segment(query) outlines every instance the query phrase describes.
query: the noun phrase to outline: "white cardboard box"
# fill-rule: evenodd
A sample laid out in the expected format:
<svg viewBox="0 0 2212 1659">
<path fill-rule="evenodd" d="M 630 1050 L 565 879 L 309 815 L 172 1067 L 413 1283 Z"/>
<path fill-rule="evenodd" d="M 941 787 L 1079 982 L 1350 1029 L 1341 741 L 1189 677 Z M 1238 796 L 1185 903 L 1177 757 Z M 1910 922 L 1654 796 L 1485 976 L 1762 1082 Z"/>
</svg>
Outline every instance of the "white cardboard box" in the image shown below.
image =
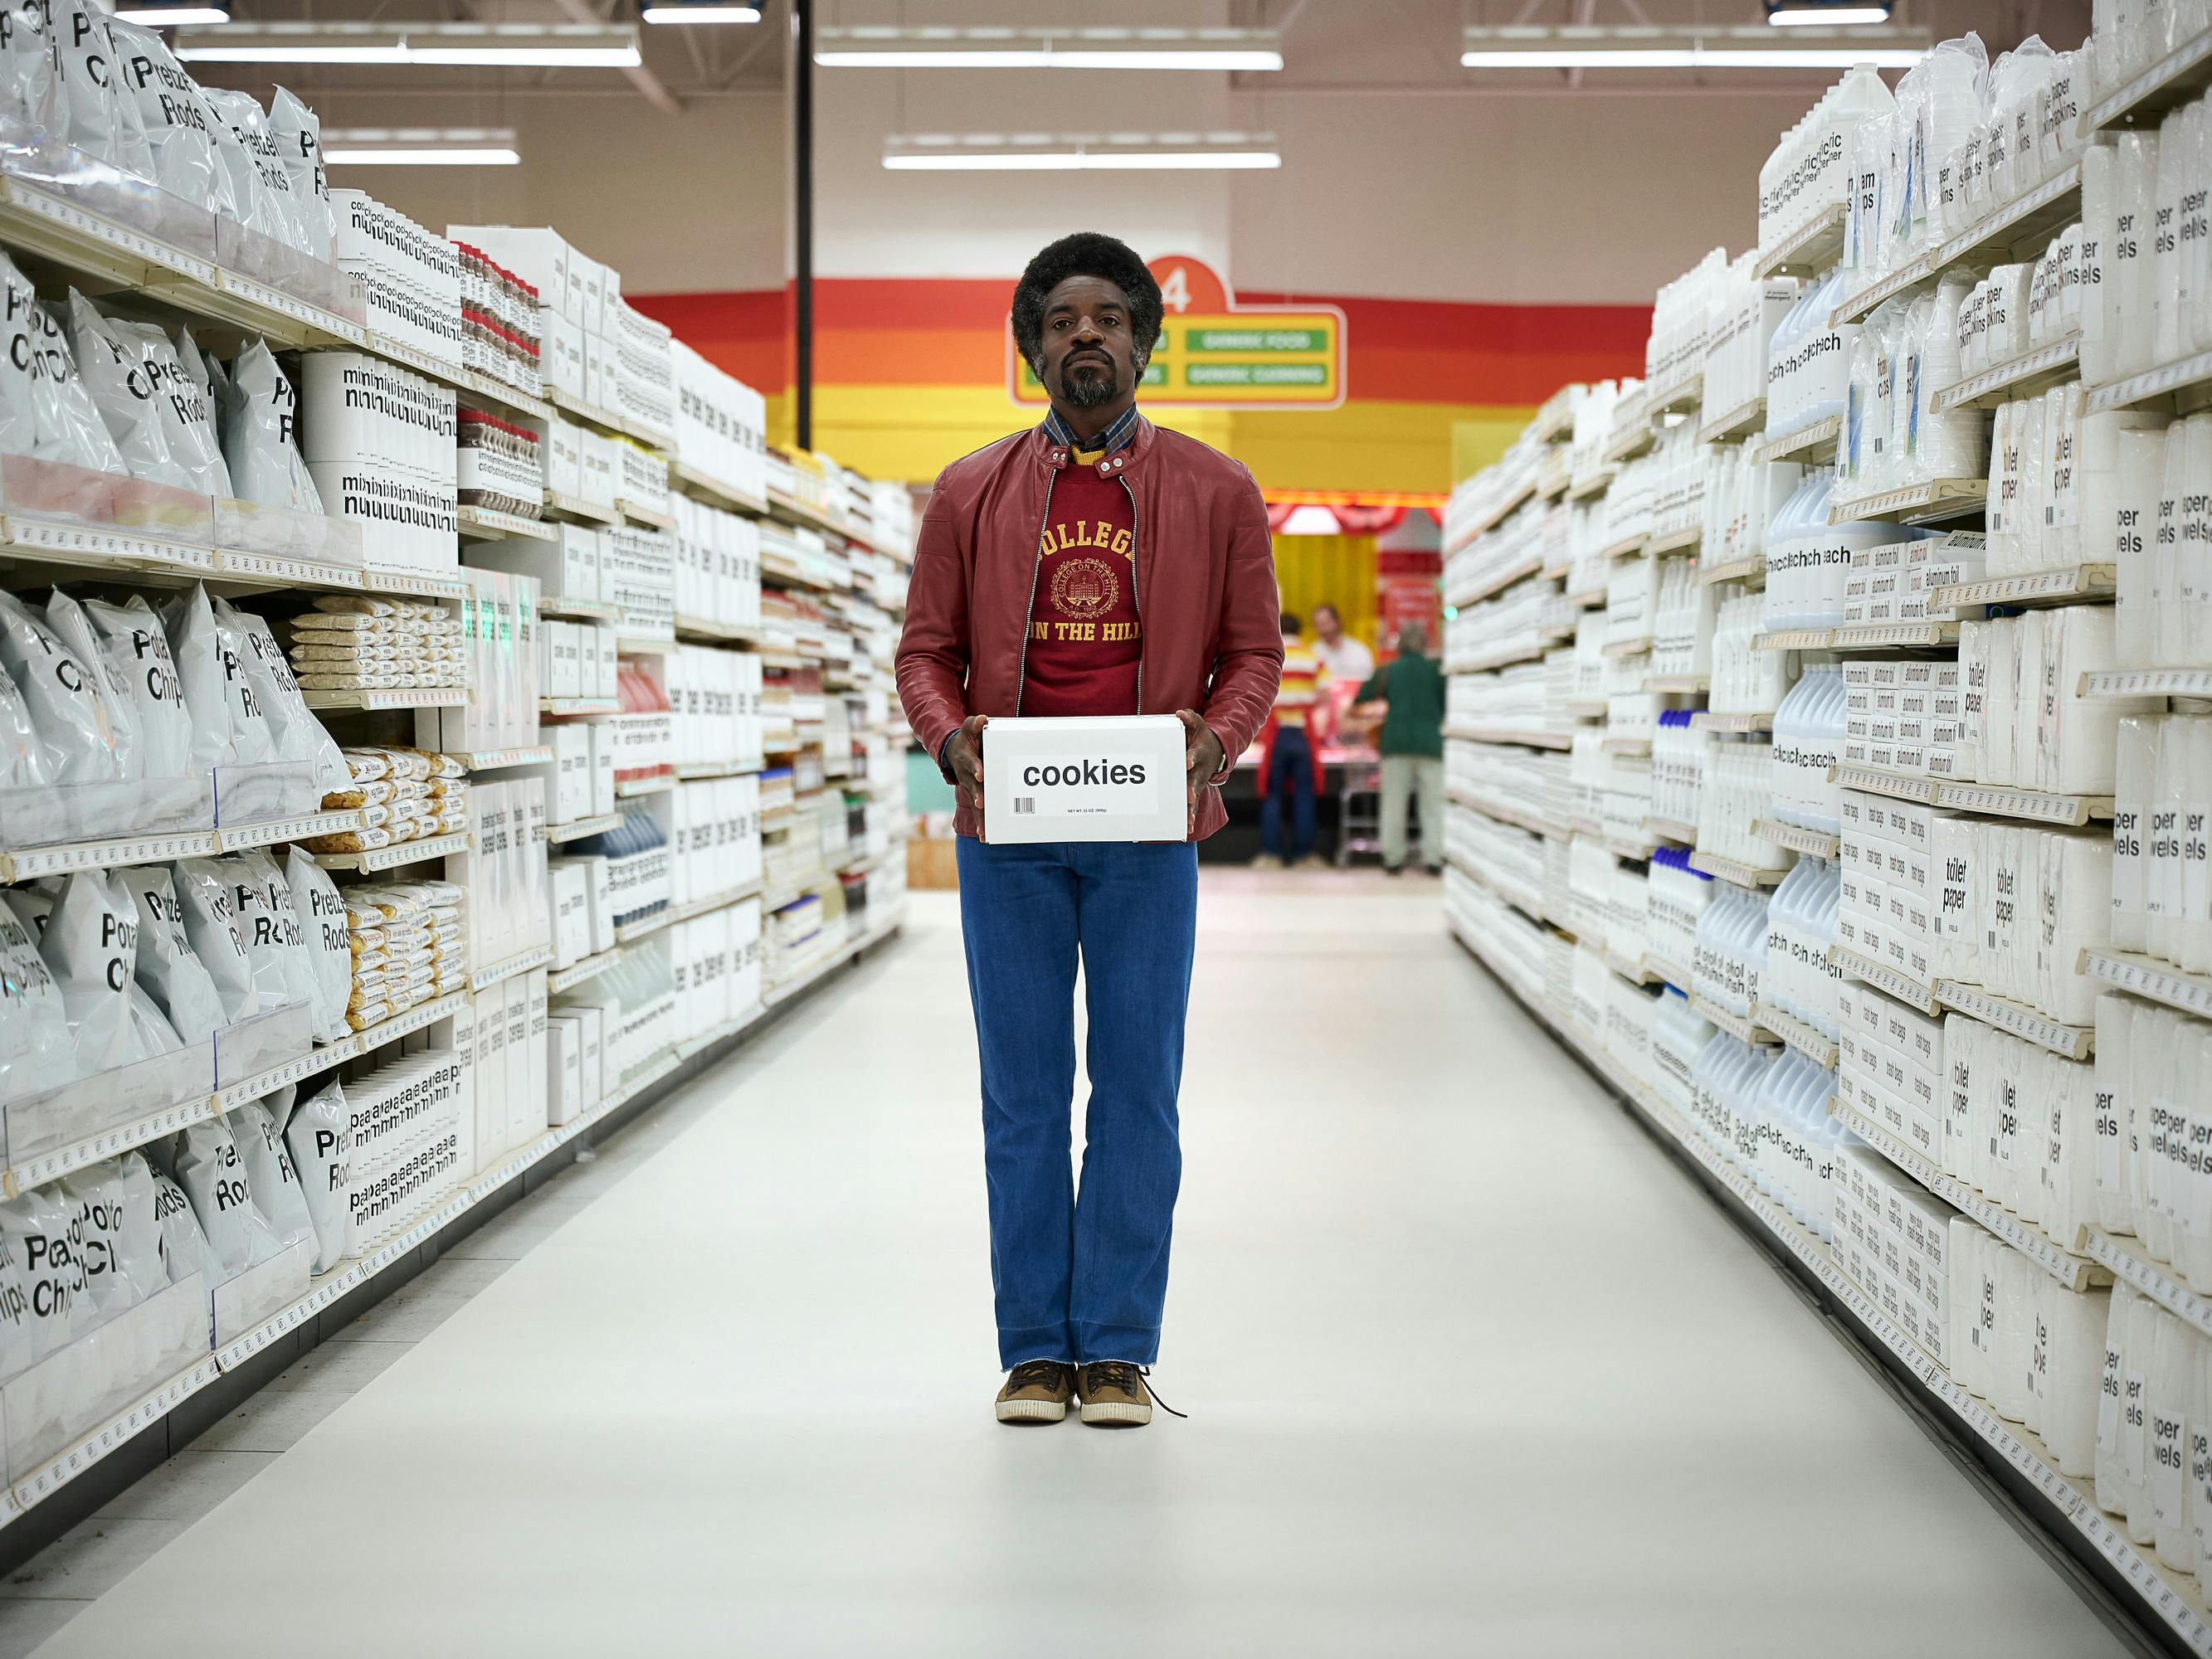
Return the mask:
<svg viewBox="0 0 2212 1659">
<path fill-rule="evenodd" d="M 999 843 L 1085 842 L 1180 842 L 1188 836 L 1183 726 L 1174 715 L 1113 717 L 1012 718 L 991 720 L 983 737 L 986 838 Z"/>
</svg>

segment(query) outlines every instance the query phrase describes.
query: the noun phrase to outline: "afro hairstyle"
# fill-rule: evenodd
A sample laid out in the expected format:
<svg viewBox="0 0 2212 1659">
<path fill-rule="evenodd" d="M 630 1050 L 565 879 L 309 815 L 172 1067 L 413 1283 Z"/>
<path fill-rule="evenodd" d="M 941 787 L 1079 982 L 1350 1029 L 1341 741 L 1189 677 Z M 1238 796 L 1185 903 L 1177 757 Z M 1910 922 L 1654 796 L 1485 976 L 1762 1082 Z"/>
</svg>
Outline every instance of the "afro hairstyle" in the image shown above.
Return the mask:
<svg viewBox="0 0 2212 1659">
<path fill-rule="evenodd" d="M 1016 344 L 1024 361 L 1041 374 L 1043 315 L 1048 295 L 1061 283 L 1077 275 L 1099 277 L 1117 286 L 1127 300 L 1137 372 L 1141 374 L 1158 339 L 1164 312 L 1159 287 L 1142 259 L 1126 243 L 1103 233 L 1084 232 L 1068 234 L 1049 244 L 1030 259 L 1015 289 L 1010 319 Z"/>
</svg>

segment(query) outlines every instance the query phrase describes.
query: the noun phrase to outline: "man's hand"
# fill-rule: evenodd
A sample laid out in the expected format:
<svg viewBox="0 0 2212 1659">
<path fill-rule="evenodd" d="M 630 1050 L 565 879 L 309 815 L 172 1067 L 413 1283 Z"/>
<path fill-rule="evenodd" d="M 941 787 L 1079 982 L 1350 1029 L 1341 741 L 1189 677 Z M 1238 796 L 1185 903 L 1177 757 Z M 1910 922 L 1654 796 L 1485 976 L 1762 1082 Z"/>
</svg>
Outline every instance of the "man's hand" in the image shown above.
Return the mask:
<svg viewBox="0 0 2212 1659">
<path fill-rule="evenodd" d="M 1178 709 L 1177 715 L 1186 730 L 1187 834 L 1194 834 L 1196 803 L 1200 788 L 1223 769 L 1224 757 L 1221 742 L 1194 710 Z"/>
<path fill-rule="evenodd" d="M 984 731 L 988 717 L 975 714 L 966 718 L 947 743 L 945 757 L 954 775 L 957 798 L 971 805 L 976 816 L 979 837 L 981 834 L 984 807 L 984 790 L 981 753 Z"/>
</svg>

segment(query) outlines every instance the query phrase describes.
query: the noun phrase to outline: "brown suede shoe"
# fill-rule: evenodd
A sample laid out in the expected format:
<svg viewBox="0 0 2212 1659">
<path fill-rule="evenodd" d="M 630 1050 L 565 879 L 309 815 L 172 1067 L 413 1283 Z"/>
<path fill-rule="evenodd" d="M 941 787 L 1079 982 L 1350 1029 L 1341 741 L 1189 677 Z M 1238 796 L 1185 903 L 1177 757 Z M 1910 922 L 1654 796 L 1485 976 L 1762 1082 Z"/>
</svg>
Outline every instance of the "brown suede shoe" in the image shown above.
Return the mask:
<svg viewBox="0 0 2212 1659">
<path fill-rule="evenodd" d="M 1075 1390 L 1080 1401 L 1080 1419 L 1086 1425 L 1127 1428 L 1147 1425 L 1152 1418 L 1152 1400 L 1139 1366 L 1131 1362 L 1097 1362 L 1076 1368 Z"/>
<path fill-rule="evenodd" d="M 1031 1360 L 1014 1367 L 997 1396 L 995 1409 L 999 1422 L 1021 1424 L 1062 1421 L 1066 1415 L 1068 1404 L 1076 1389 L 1075 1368 L 1063 1362 Z"/>
</svg>

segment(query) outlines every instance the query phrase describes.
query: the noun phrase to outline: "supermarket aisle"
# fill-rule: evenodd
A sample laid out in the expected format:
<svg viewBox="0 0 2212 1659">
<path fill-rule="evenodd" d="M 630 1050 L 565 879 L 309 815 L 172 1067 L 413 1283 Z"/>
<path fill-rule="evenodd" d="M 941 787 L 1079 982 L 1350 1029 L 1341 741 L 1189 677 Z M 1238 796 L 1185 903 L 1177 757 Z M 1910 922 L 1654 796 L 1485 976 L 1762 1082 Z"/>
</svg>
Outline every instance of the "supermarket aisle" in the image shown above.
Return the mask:
<svg viewBox="0 0 2212 1659">
<path fill-rule="evenodd" d="M 241 1491 L 69 1625 L 43 1654 L 101 1657 L 157 1642 L 164 1655 L 714 1653 L 976 1655 L 1060 1645 L 1164 1656 L 1772 1651 L 1978 1652 L 2075 1656 L 2118 1650 L 2112 1640 L 1675 1169 L 1441 932 L 1432 884 L 1209 876 L 1186 1114 L 1187 1169 L 1162 1387 L 1192 1418 L 1133 1434 L 995 1425 L 973 1061 L 950 900 L 916 893 L 908 939 L 711 1080 L 713 1108 L 471 1299 Z"/>
</svg>

